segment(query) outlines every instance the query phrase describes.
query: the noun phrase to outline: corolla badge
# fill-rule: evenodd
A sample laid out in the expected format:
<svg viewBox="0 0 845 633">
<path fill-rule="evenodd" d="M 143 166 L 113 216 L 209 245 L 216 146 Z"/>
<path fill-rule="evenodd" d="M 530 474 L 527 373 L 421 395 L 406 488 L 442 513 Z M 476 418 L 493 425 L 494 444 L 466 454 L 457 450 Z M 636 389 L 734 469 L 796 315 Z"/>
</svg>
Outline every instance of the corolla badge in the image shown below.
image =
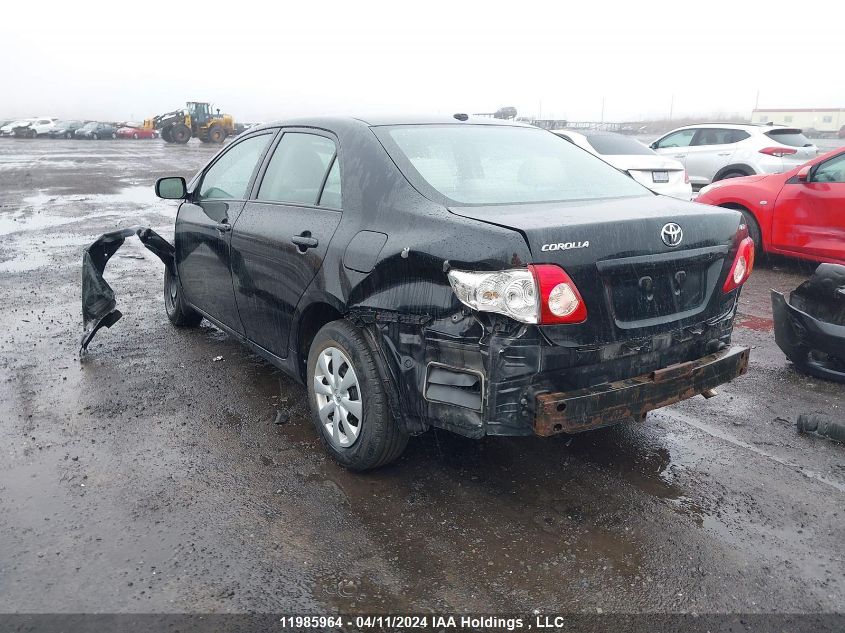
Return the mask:
<svg viewBox="0 0 845 633">
<path fill-rule="evenodd" d="M 661 234 L 661 238 L 666 245 L 670 247 L 676 247 L 682 242 L 683 236 L 683 232 L 680 226 L 676 223 L 667 223 L 662 227 Z"/>
<path fill-rule="evenodd" d="M 541 247 L 541 251 L 545 252 L 552 251 L 586 248 L 590 246 L 588 239 L 587 241 L 567 242 L 544 244 Z"/>
</svg>

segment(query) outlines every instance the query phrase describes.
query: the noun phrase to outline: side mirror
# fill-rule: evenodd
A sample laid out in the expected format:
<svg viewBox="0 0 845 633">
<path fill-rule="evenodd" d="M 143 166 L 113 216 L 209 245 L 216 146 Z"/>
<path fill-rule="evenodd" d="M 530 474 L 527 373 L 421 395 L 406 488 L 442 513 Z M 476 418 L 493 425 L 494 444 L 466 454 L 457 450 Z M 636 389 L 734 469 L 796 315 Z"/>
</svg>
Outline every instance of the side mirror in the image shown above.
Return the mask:
<svg viewBox="0 0 845 633">
<path fill-rule="evenodd" d="M 810 181 L 810 174 L 812 167 L 810 166 L 805 166 L 800 169 L 796 175 L 798 181 L 805 183 Z"/>
<path fill-rule="evenodd" d="M 163 199 L 178 200 L 187 198 L 187 191 L 185 179 L 181 177 L 165 177 L 157 180 L 155 184 L 155 192 L 157 196 Z"/>
<path fill-rule="evenodd" d="M 658 147 L 658 143 L 657 141 L 653 141 L 649 146 L 652 150 L 656 150 Z"/>
</svg>

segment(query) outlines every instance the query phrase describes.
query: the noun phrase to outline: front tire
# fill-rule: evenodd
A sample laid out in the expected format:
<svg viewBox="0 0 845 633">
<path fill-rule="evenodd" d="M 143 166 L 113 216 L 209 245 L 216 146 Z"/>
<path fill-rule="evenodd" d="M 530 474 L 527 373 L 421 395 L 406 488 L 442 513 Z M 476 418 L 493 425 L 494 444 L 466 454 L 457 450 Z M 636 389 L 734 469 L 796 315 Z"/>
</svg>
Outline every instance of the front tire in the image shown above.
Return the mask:
<svg viewBox="0 0 845 633">
<path fill-rule="evenodd" d="M 92 139 L 96 141 L 97 140 L 99 140 L 99 135 L 97 133 L 93 133 L 92 135 Z"/>
<path fill-rule="evenodd" d="M 202 320 L 202 315 L 188 305 L 184 300 L 183 294 L 178 279 L 171 275 L 169 268 L 166 268 L 164 276 L 164 299 L 165 307 L 168 318 L 172 324 L 178 327 L 195 327 L 199 325 Z"/>
<path fill-rule="evenodd" d="M 170 133 L 171 138 L 174 143 L 183 144 L 187 143 L 191 137 L 191 130 L 185 124 L 177 124 L 172 127 Z"/>
<path fill-rule="evenodd" d="M 344 319 L 326 324 L 316 335 L 310 349 L 306 378 L 313 422 L 326 448 L 335 460 L 351 470 L 362 471 L 374 469 L 397 459 L 405 449 L 409 436 L 397 423 L 389 410 L 387 394 L 378 374 L 374 353 L 359 330 Z"/>
</svg>

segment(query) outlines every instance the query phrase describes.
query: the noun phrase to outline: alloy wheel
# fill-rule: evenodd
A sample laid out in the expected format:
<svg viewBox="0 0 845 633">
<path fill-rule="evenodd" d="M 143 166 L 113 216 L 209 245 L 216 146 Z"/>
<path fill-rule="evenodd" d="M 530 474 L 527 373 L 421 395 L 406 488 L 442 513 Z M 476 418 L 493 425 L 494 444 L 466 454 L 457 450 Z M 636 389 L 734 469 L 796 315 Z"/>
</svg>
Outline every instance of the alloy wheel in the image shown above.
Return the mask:
<svg viewBox="0 0 845 633">
<path fill-rule="evenodd" d="M 355 371 L 350 361 L 343 351 L 335 347 L 328 347 L 320 352 L 314 371 L 314 389 L 319 417 L 329 440 L 335 448 L 349 448 L 358 440 L 362 426 L 362 403 L 360 385 Z"/>
</svg>

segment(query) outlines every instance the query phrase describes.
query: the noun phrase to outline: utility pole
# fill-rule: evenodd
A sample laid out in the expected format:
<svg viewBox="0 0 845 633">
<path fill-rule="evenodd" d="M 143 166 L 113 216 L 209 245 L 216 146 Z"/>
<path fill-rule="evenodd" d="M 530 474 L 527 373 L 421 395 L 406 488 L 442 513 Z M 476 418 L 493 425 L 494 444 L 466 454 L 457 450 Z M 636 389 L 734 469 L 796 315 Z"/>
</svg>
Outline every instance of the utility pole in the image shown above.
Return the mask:
<svg viewBox="0 0 845 633">
<path fill-rule="evenodd" d="M 670 98 L 669 119 L 671 122 L 673 115 L 674 98 L 674 94 L 673 93 Z"/>
<path fill-rule="evenodd" d="M 600 120 L 603 125 L 604 120 L 605 106 L 605 98 L 603 95 L 602 99 L 601 112 L 601 118 Z"/>
<path fill-rule="evenodd" d="M 757 110 L 759 105 L 759 101 L 760 91 L 758 88 L 756 95 L 755 104 L 754 109 Z"/>
</svg>

